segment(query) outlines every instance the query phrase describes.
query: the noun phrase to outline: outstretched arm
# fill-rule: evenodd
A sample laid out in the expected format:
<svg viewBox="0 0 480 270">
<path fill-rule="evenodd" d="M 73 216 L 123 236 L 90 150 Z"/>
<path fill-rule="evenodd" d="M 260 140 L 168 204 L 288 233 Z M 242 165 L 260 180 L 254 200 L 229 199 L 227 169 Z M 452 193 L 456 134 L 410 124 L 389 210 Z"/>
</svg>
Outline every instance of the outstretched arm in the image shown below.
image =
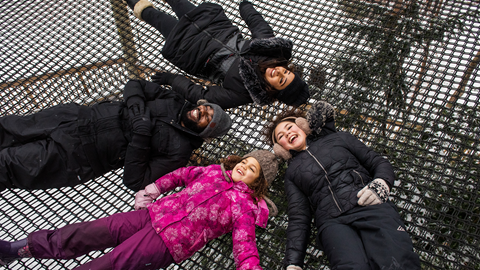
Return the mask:
<svg viewBox="0 0 480 270">
<path fill-rule="evenodd" d="M 249 212 L 245 213 L 235 221 L 232 233 L 233 247 L 233 253 L 237 269 L 249 269 L 257 270 L 262 269 L 259 264 L 260 262 L 258 251 L 256 243 L 255 224 L 255 216 L 252 210 Z"/>
<path fill-rule="evenodd" d="M 161 84 L 144 80 L 129 80 L 125 86 L 123 95 L 124 99 L 124 102 L 128 105 L 130 99 L 140 98 L 145 101 L 151 101 L 156 99 L 171 98 L 172 96 L 172 91 L 161 86 Z M 177 75 L 171 74 L 175 77 Z"/>
<path fill-rule="evenodd" d="M 287 239 L 285 258 L 284 260 L 287 265 L 293 265 L 303 267 L 304 258 L 306 254 L 306 250 L 311 230 L 311 226 L 312 214 L 311 214 L 309 201 L 307 197 L 295 184 L 287 175 L 285 178 L 285 187 L 288 203 L 288 216 Z"/>
<path fill-rule="evenodd" d="M 196 167 L 192 166 L 190 167 L 184 167 L 180 168 L 161 177 L 154 182 L 147 185 L 144 190 L 140 190 L 135 196 L 135 210 L 142 209 L 146 207 L 150 203 L 157 199 L 160 195 L 173 189 L 180 186 L 185 186 L 194 181 L 198 179 L 204 171 L 206 167 Z"/>
<path fill-rule="evenodd" d="M 242 1 L 239 7 L 241 16 L 246 23 L 248 27 L 252 34 L 252 39 L 261 38 L 267 38 L 274 37 L 274 32 L 270 25 L 266 22 L 261 14 L 257 11 L 255 9 L 251 3 L 247 1 Z"/>
<path fill-rule="evenodd" d="M 250 96 L 247 91 L 236 91 L 232 89 L 226 89 L 220 86 L 205 86 L 199 85 L 193 82 L 189 79 L 181 75 L 177 75 L 172 82 L 172 89 L 182 95 L 185 99 L 194 104 L 196 104 L 199 99 L 205 99 L 212 103 L 217 104 L 224 109 L 232 108 L 235 107 L 253 102 Z"/>
</svg>

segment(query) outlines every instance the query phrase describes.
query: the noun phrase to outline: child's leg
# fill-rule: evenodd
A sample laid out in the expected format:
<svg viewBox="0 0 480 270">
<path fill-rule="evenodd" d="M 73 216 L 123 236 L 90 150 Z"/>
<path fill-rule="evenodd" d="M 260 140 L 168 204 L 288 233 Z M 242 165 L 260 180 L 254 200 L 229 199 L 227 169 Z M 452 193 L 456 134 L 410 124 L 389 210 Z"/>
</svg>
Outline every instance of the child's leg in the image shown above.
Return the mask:
<svg viewBox="0 0 480 270">
<path fill-rule="evenodd" d="M 74 258 L 88 253 L 94 250 L 102 250 L 111 247 L 115 247 L 145 227 L 151 227 L 151 221 L 147 210 L 142 210 L 115 214 L 111 216 L 93 221 L 68 225 L 62 228 L 55 230 L 43 230 L 32 233 L 28 236 L 28 248 L 32 256 L 36 258 L 48 258 L 65 259 Z"/>
<path fill-rule="evenodd" d="M 75 269 L 78 270 L 104 270 L 108 269 L 143 270 L 152 270 L 161 268 L 165 268 L 174 262 L 173 258 L 162 239 L 155 231 L 152 226 L 147 226 L 135 234 L 116 247 L 109 253 L 102 257 L 95 259 L 90 262 Z M 111 268 L 107 268 L 108 264 Z"/>
<path fill-rule="evenodd" d="M 342 224 L 334 224 L 329 226 L 328 226 L 322 230 L 320 240 L 324 251 L 330 264 L 331 269 L 347 269 L 370 270 L 370 267 L 364 250 L 363 245 L 358 233 L 348 225 Z"/>
</svg>

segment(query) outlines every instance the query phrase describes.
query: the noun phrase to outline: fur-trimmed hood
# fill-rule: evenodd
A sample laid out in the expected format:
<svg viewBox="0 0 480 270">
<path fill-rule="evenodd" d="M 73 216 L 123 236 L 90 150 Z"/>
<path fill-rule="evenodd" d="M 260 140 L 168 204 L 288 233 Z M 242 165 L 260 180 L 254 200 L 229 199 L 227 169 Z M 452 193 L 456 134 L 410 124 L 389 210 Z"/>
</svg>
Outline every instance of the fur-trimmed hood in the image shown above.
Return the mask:
<svg viewBox="0 0 480 270">
<path fill-rule="evenodd" d="M 249 59 L 242 57 L 239 63 L 239 74 L 243 81 L 244 85 L 254 102 L 260 105 L 265 105 L 270 104 L 276 100 L 276 99 L 269 96 L 262 86 L 261 80 L 258 76 L 255 70 L 254 63 Z M 259 39 L 255 39 L 250 42 L 249 46 L 248 53 L 251 54 L 269 57 L 289 60 L 291 57 L 291 53 L 293 46 L 293 42 L 284 38 L 272 37 L 273 38 Z"/>
</svg>

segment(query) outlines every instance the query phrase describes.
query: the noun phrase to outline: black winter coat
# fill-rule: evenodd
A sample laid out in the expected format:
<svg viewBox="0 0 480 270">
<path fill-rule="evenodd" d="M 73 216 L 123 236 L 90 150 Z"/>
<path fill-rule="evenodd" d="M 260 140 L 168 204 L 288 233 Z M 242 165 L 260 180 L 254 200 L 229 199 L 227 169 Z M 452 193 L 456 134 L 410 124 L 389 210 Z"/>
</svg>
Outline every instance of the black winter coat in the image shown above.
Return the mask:
<svg viewBox="0 0 480 270">
<path fill-rule="evenodd" d="M 12 115 L 0 117 L 0 191 L 6 188 L 39 189 L 56 188 L 68 186 L 74 186 L 124 166 L 124 184 L 129 188 L 136 191 L 151 183 L 163 175 L 187 164 L 193 150 L 201 146 L 203 140 L 195 133 L 180 125 L 180 116 L 188 102 L 176 92 L 165 89 L 154 83 L 143 81 L 129 81 L 125 87 L 124 98 L 128 100 L 132 95 L 144 98 L 146 106 L 150 108 L 152 125 L 151 138 L 145 137 L 146 145 L 137 145 L 132 142 L 133 134 L 128 110 L 123 102 L 102 102 L 89 107 L 73 103 L 58 105 L 31 115 L 22 116 Z"/>
<path fill-rule="evenodd" d="M 126 151 L 124 171 L 124 184 L 131 189 L 137 191 L 164 175 L 187 164 L 193 150 L 201 146 L 204 140 L 196 133 L 180 125 L 180 117 L 182 112 L 190 103 L 187 101 L 176 92 L 160 87 L 158 84 L 142 80 L 130 80 L 125 87 L 124 98 L 126 103 L 131 96 L 141 96 L 145 101 L 145 106 L 150 108 L 151 119 L 153 126 L 152 135 L 149 146 L 141 147 L 137 146 L 130 143 Z M 127 109 L 123 113 L 128 114 Z"/>
<path fill-rule="evenodd" d="M 288 215 L 289 219 L 287 233 L 287 241 L 285 259 L 285 264 L 302 266 L 310 234 L 312 217 L 315 219 L 315 226 L 320 229 L 327 220 L 336 218 L 354 207 L 360 207 L 357 203 L 357 193 L 366 185 L 374 179 L 379 178 L 384 179 L 391 187 L 394 182 L 394 171 L 390 163 L 352 135 L 348 133 L 336 131 L 333 115 L 322 115 L 315 105 L 306 117 L 313 132 L 307 138 L 307 149 L 300 152 L 291 151 L 292 156 L 285 174 L 285 189 L 288 201 Z"/>
<path fill-rule="evenodd" d="M 274 101 L 259 84 L 259 79 L 253 67 L 259 60 L 269 58 L 290 59 L 293 45 L 292 41 L 279 38 L 275 38 L 272 28 L 266 23 L 261 14 L 256 11 L 251 3 L 245 1 L 240 4 L 240 14 L 248 26 L 252 34 L 252 40 L 244 40 L 238 27 L 234 26 L 225 14 L 221 6 L 211 3 L 203 3 L 182 17 L 166 39 L 165 45 L 162 51 L 163 56 L 173 64 L 190 74 L 209 80 L 218 70 L 219 63 L 212 63 L 215 54 L 226 45 L 231 38 L 238 36 L 236 47 L 237 53 L 224 57 L 222 62 L 230 57 L 235 57 L 232 64 L 224 76 L 220 76 L 217 86 L 204 87 L 196 84 L 181 75 L 175 78 L 172 84 L 173 89 L 181 93 L 188 100 L 193 103 L 200 99 L 206 99 L 210 102 L 217 104 L 226 109 L 253 102 L 263 105 L 268 104 Z"/>
</svg>

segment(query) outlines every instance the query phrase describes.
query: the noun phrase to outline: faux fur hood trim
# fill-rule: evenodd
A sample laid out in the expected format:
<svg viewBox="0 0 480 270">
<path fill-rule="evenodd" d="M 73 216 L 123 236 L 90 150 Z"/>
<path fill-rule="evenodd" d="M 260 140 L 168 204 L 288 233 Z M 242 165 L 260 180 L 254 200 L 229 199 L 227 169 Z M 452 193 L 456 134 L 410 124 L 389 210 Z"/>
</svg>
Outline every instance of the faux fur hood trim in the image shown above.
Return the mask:
<svg viewBox="0 0 480 270">
<path fill-rule="evenodd" d="M 239 74 L 242 79 L 243 83 L 245 87 L 249 93 L 252 99 L 255 103 L 263 106 L 269 104 L 274 103 L 275 99 L 269 96 L 263 87 L 261 82 L 257 75 L 257 74 L 250 61 L 242 58 L 239 63 Z"/>
<path fill-rule="evenodd" d="M 242 57 L 239 63 L 239 74 L 243 81 L 245 87 L 249 93 L 252 99 L 256 104 L 265 105 L 273 103 L 276 99 L 269 96 L 262 86 L 261 79 L 259 78 L 251 61 Z M 261 39 L 255 39 L 250 42 L 249 46 L 248 53 L 275 58 L 281 58 L 285 57 L 286 61 L 290 59 L 293 45 L 292 41 L 283 38 L 271 37 L 273 38 Z"/>
<path fill-rule="evenodd" d="M 333 106 L 327 102 L 323 101 L 319 101 L 318 103 L 313 104 L 311 108 L 308 111 L 306 117 L 307 120 L 314 136 L 320 134 L 320 133 L 327 122 L 334 122 L 336 117 L 335 110 Z"/>
</svg>

